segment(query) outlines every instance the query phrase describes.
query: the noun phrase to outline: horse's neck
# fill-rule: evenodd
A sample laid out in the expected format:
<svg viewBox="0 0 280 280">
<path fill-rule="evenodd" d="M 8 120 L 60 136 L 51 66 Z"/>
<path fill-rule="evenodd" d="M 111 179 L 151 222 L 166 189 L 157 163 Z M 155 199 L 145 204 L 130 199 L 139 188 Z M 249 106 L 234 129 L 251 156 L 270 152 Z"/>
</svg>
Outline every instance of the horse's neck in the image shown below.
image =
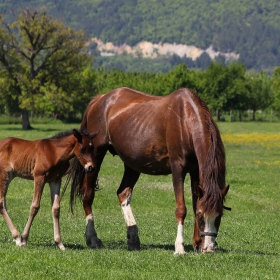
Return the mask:
<svg viewBox="0 0 280 280">
<path fill-rule="evenodd" d="M 74 150 L 76 143 L 76 139 L 74 135 L 71 135 L 56 139 L 53 139 L 51 143 L 56 155 L 60 161 L 67 161 L 74 157 Z"/>
</svg>

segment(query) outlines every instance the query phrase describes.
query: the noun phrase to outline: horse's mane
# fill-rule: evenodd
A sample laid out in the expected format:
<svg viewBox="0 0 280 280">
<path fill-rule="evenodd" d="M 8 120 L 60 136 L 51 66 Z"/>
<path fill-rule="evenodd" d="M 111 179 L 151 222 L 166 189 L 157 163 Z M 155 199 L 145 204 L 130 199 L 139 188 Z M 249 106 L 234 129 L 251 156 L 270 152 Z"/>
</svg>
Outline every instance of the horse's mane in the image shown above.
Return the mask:
<svg viewBox="0 0 280 280">
<path fill-rule="evenodd" d="M 87 115 L 89 111 L 93 104 L 97 102 L 101 97 L 104 97 L 102 96 L 104 95 L 100 94 L 98 95 L 97 95 L 94 97 L 93 98 L 89 103 L 85 110 L 82 121 L 81 125 L 81 129 L 85 129 L 87 126 Z"/>
<path fill-rule="evenodd" d="M 223 208 L 223 198 L 221 193 L 221 189 L 225 187 L 225 176 L 226 172 L 225 159 L 225 152 L 223 142 L 222 142 L 219 130 L 211 115 L 211 113 L 208 108 L 205 102 L 201 100 L 199 96 L 192 91 L 191 94 L 201 108 L 203 112 L 204 120 L 206 123 L 206 127 L 209 133 L 210 137 L 210 144 L 206 160 L 202 166 L 200 166 L 200 186 L 203 191 L 203 196 L 201 199 L 201 204 L 205 212 L 210 213 L 216 211 L 222 214 Z"/>
</svg>

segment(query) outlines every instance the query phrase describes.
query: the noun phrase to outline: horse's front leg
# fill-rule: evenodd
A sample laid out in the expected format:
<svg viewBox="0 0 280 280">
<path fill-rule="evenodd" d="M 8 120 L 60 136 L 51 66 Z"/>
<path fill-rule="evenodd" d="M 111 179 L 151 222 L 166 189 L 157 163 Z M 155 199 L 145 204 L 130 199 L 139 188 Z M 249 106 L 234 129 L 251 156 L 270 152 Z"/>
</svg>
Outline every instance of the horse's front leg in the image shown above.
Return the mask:
<svg viewBox="0 0 280 280">
<path fill-rule="evenodd" d="M 51 201 L 52 205 L 53 225 L 54 229 L 54 240 L 56 244 L 60 250 L 65 250 L 65 248 L 63 244 L 61 239 L 60 226 L 59 220 L 60 214 L 60 193 L 61 179 L 58 180 L 54 182 L 51 182 L 49 183 L 50 187 Z"/>
<path fill-rule="evenodd" d="M 86 229 L 85 234 L 86 242 L 87 246 L 93 249 L 98 248 L 102 248 L 103 246 L 102 242 L 97 236 L 96 230 L 95 229 L 93 216 L 92 211 L 92 206 L 95 194 L 95 187 L 98 175 L 98 172 L 94 173 L 87 173 L 85 176 L 83 186 L 83 205 L 86 217 Z"/>
<path fill-rule="evenodd" d="M 133 214 L 130 205 L 132 194 L 133 188 L 137 181 L 140 175 L 140 173 L 131 169 L 125 165 L 125 170 L 121 184 L 117 192 L 117 196 L 118 196 L 122 211 L 125 221 L 127 229 L 128 249 L 131 250 L 140 250 L 140 240 L 138 234 L 138 228 Z"/>
<path fill-rule="evenodd" d="M 175 195 L 176 205 L 175 215 L 177 220 L 178 225 L 177 230 L 177 236 L 175 242 L 175 250 L 174 254 L 185 254 L 184 245 L 184 221 L 186 216 L 187 210 L 185 205 L 184 192 L 184 184 L 185 174 L 183 174 L 182 170 L 178 169 L 175 166 L 172 171 L 172 175 L 174 191 Z"/>
</svg>

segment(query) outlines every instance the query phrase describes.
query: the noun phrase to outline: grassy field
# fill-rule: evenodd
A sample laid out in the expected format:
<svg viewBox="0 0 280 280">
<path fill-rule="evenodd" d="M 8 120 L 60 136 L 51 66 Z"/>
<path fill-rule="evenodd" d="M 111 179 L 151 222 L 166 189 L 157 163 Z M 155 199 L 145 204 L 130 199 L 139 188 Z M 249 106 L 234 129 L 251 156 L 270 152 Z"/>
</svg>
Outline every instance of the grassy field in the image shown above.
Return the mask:
<svg viewBox="0 0 280 280">
<path fill-rule="evenodd" d="M 177 226 L 174 213 L 175 209 L 175 201 L 171 183 L 171 176 L 151 176 L 141 175 L 134 191 L 132 206 L 139 227 L 141 243 L 141 252 L 128 252 L 126 244 L 126 229 L 116 195 L 116 191 L 122 177 L 123 167 L 119 157 L 106 156 L 100 175 L 101 190 L 97 192 L 94 207 L 96 229 L 105 246 L 99 250 L 91 250 L 86 247 L 84 238 L 85 220 L 81 203 L 77 202 L 74 216 L 69 212 L 69 194 L 65 195 L 62 202 L 61 217 L 62 238 L 67 251 L 60 252 L 53 243 L 53 229 L 50 205 L 50 195 L 49 186 L 45 187 L 40 210 L 31 229 L 28 246 L 24 248 L 17 248 L 4 221 L 0 216 L 0 279 L 279 279 L 280 267 L 280 185 L 279 181 L 280 161 L 280 123 L 219 123 L 225 145 L 227 156 L 227 183 L 231 186 L 227 198 L 226 205 L 232 207 L 232 212 L 225 212 L 217 240 L 220 249 L 214 254 L 198 254 L 193 252 L 192 245 L 193 217 L 190 197 L 189 178 L 186 182 L 186 199 L 188 210 L 185 229 L 185 248 L 187 253 L 182 256 L 173 256 Z M 22 232 L 28 216 L 33 190 L 33 182 L 16 178 L 11 184 L 7 196 L 7 205 L 9 213 L 18 229 Z M 11 136 L 33 139 L 51 136 L 61 131 L 79 126 L 55 122 L 47 125 L 39 124 L 34 125 L 34 130 L 26 132 L 22 131 L 19 125 L 0 125 L 0 139 Z"/>
</svg>

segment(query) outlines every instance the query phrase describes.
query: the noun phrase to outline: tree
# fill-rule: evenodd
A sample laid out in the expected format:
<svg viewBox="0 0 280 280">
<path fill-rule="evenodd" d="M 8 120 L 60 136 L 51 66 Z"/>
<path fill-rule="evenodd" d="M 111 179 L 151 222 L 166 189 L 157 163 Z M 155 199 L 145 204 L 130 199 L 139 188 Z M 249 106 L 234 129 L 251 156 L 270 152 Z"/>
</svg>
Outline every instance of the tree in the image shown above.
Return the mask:
<svg viewBox="0 0 280 280">
<path fill-rule="evenodd" d="M 22 10 L 17 19 L 12 24 L 6 24 L 2 16 L 0 20 L 0 70 L 2 75 L 0 81 L 3 91 L 1 87 L 0 95 L 6 103 L 11 98 L 21 110 L 22 114 L 22 128 L 26 130 L 31 128 L 29 120 L 29 111 L 39 112 L 45 110 L 50 111 L 60 110 L 69 111 L 73 110 L 73 104 L 77 95 L 77 91 L 80 89 L 77 74 L 82 71 L 89 61 L 89 59 L 84 51 L 86 46 L 86 37 L 82 31 L 75 31 L 49 16 L 44 8 L 38 11 Z"/>
<path fill-rule="evenodd" d="M 211 109 L 216 111 L 217 119 L 218 121 L 220 118 L 220 112 L 228 110 L 245 110 L 248 103 L 247 98 L 247 90 L 245 80 L 245 74 L 246 68 L 241 62 L 233 63 L 227 66 L 220 63 L 211 62 L 210 66 L 204 71 L 203 75 L 203 79 L 204 83 L 202 96 Z"/>
<path fill-rule="evenodd" d="M 246 81 L 248 90 L 249 110 L 250 108 L 253 112 L 253 121 L 255 121 L 255 114 L 257 110 L 263 110 L 268 108 L 273 102 L 273 96 L 271 86 L 271 82 L 266 73 L 262 71 L 258 74 L 252 73 L 246 75 Z"/>
<path fill-rule="evenodd" d="M 272 79 L 272 89 L 274 96 L 273 105 L 272 103 L 272 108 L 279 113 L 280 111 L 280 67 L 276 67 L 278 68 L 275 68 Z"/>
</svg>

